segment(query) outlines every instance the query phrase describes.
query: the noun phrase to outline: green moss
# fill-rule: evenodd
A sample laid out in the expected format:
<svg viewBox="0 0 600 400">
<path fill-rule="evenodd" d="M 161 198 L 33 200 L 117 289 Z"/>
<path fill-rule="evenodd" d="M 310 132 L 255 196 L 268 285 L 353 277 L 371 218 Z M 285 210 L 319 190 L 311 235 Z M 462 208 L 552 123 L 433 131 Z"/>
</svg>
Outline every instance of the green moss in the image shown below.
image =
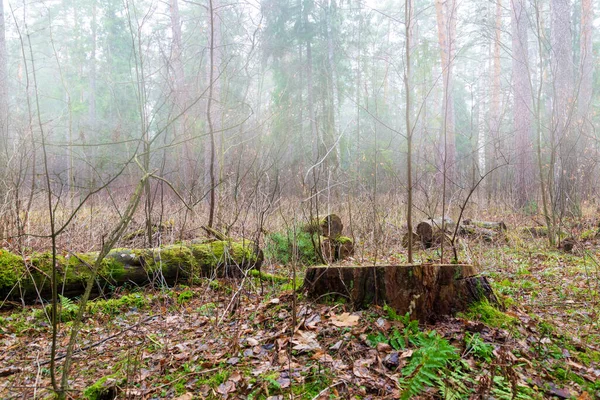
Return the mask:
<svg viewBox="0 0 600 400">
<path fill-rule="evenodd" d="M 252 242 L 248 241 L 237 242 L 231 241 L 213 241 L 208 243 L 194 244 L 190 245 L 191 251 L 198 264 L 202 267 L 205 272 L 209 272 L 208 270 L 213 269 L 221 265 L 242 264 L 248 265 L 256 263 L 258 259 L 254 251 L 254 246 Z"/>
<path fill-rule="evenodd" d="M 83 395 L 83 399 L 94 400 L 100 400 L 113 399 L 117 397 L 118 391 L 118 386 L 125 384 L 125 378 L 117 378 L 118 374 L 115 374 L 107 376 L 101 378 L 93 384 L 84 390 Z"/>
<path fill-rule="evenodd" d="M 335 242 L 339 244 L 352 244 L 353 242 L 353 240 L 349 237 L 344 236 L 340 236 L 336 238 L 335 237 Z"/>
<path fill-rule="evenodd" d="M 319 242 L 319 239 L 315 233 L 290 230 L 286 232 L 277 232 L 270 234 L 266 237 L 265 250 L 265 257 L 273 261 L 285 265 L 289 264 L 295 261 L 303 265 L 315 265 L 321 263 L 315 244 Z"/>
<path fill-rule="evenodd" d="M 187 247 L 180 245 L 171 245 L 158 249 L 160 250 L 152 250 L 146 251 L 143 255 L 146 267 L 149 272 L 153 272 L 161 268 L 163 269 L 171 267 L 178 267 L 185 266 L 189 269 L 193 269 L 197 266 L 197 262 L 192 251 Z"/>
<path fill-rule="evenodd" d="M 0 250 L 0 289 L 11 289 L 21 278 L 25 272 L 25 266 L 21 257 L 4 250 Z"/>
<path fill-rule="evenodd" d="M 486 301 L 483 301 L 472 304 L 467 312 L 461 315 L 465 318 L 474 320 L 478 320 L 493 327 L 506 328 L 515 324 L 516 323 L 516 319 L 499 310 Z"/>
</svg>

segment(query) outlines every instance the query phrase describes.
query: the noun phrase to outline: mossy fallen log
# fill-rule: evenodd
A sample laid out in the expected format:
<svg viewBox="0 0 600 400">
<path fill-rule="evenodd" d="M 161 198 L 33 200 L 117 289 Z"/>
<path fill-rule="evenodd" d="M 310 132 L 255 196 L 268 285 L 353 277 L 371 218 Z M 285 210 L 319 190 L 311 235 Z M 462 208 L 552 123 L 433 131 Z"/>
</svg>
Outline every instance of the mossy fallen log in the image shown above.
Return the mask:
<svg viewBox="0 0 600 400">
<path fill-rule="evenodd" d="M 256 249 L 254 242 L 245 240 L 235 241 L 225 241 L 214 240 L 197 243 L 193 242 L 173 245 L 152 249 L 113 249 L 102 262 L 97 275 L 95 294 L 107 292 L 113 288 L 128 284 L 139 286 L 151 283 L 164 284 L 189 283 L 200 277 L 240 277 L 246 269 L 260 268 L 263 259 L 262 251 Z M 22 257 L 0 249 L 0 301 L 7 299 L 15 300 L 20 299 L 31 300 L 40 297 L 47 299 L 51 294 L 50 280 L 52 269 L 51 252 L 33 254 L 27 257 Z M 60 254 L 57 258 L 58 292 L 64 296 L 76 296 L 82 294 L 85 288 L 85 283 L 90 276 L 97 252 L 80 254 Z"/>
<path fill-rule="evenodd" d="M 412 265 L 384 266 L 356 266 L 348 267 L 326 266 L 310 267 L 305 274 L 304 287 L 309 297 L 319 299 L 324 297 L 343 298 L 350 301 L 356 308 L 363 308 L 372 304 L 392 306 L 401 316 L 409 312 L 412 318 L 424 322 L 432 322 L 442 317 L 466 310 L 470 304 L 485 299 L 494 304 L 499 303 L 486 277 L 479 276 L 472 265 L 456 264 L 414 264 Z"/>
</svg>

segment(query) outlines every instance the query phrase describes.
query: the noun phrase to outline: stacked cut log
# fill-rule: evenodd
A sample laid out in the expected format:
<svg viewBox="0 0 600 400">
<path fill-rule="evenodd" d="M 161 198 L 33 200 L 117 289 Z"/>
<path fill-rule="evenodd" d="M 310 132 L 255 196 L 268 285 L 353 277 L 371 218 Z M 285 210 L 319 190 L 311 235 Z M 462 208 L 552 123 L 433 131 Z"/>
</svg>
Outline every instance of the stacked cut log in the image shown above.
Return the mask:
<svg viewBox="0 0 600 400">
<path fill-rule="evenodd" d="M 456 223 L 450 218 L 435 218 L 431 219 L 426 219 L 420 222 L 416 227 L 416 233 L 413 233 L 413 242 L 417 246 L 424 248 L 428 248 L 440 245 L 444 240 L 444 245 L 451 245 L 451 240 L 456 228 Z M 471 220 L 464 220 L 458 227 L 457 233 L 462 236 L 477 239 L 481 239 L 487 242 L 492 242 L 502 237 L 507 228 L 504 222 L 476 221 Z M 408 233 L 403 236 L 403 244 L 406 248 L 408 242 Z"/>
<path fill-rule="evenodd" d="M 161 284 L 192 283 L 199 277 L 234 277 L 241 276 L 249 269 L 259 269 L 263 259 L 262 253 L 252 241 L 244 240 L 222 240 L 200 239 L 189 242 L 151 249 L 114 249 L 102 261 L 98 271 L 94 293 L 101 294 L 112 288 L 128 284 L 137 286 L 153 283 Z M 0 249 L 0 302 L 6 299 L 14 300 L 19 299 L 30 300 L 39 298 L 48 299 L 51 295 L 52 256 L 50 252 L 34 254 L 28 257 L 23 257 Z M 81 254 L 62 254 L 57 256 L 56 263 L 58 292 L 65 296 L 76 296 L 82 294 L 98 253 L 92 252 Z"/>
<path fill-rule="evenodd" d="M 321 253 L 325 261 L 331 262 L 336 261 L 343 260 L 354 254 L 354 244 L 352 239 L 342 235 L 344 226 L 340 217 L 335 214 L 330 214 L 322 218 L 316 218 L 304 227 L 305 232 L 320 235 Z"/>
</svg>

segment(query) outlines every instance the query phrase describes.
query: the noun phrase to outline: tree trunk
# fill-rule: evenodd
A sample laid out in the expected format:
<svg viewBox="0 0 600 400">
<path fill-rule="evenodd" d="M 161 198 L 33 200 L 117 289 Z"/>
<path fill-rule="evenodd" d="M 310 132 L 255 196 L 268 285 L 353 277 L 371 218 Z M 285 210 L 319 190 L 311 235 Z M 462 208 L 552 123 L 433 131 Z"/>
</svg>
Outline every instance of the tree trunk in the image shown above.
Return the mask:
<svg viewBox="0 0 600 400">
<path fill-rule="evenodd" d="M 524 0 L 514 0 L 511 12 L 512 38 L 512 82 L 514 98 L 514 122 L 516 157 L 515 173 L 516 177 L 516 204 L 519 209 L 525 207 L 532 197 L 532 190 L 534 177 L 532 160 L 533 148 L 533 140 L 531 127 L 532 101 L 532 93 L 529 78 L 528 39 L 528 20 Z"/>
<path fill-rule="evenodd" d="M 456 45 L 456 24 L 457 20 L 456 11 L 456 0 L 436 0 L 435 4 L 437 20 L 438 36 L 441 54 L 441 62 L 443 81 L 443 99 L 442 106 L 443 110 L 439 157 L 438 167 L 445 181 L 448 177 L 451 181 L 454 177 L 454 169 L 456 157 L 456 152 L 454 128 L 453 85 L 453 78 L 452 69 L 456 53 L 455 49 Z"/>
<path fill-rule="evenodd" d="M 486 146 L 486 171 L 493 171 L 497 168 L 500 151 L 499 147 L 500 143 L 501 109 L 501 44 L 502 22 L 502 0 L 497 0 L 495 14 L 495 34 L 493 42 L 493 60 L 491 86 L 490 121 L 490 128 Z M 488 200 L 495 196 L 497 191 L 499 178 L 497 172 L 491 172 L 488 181 Z"/>
<path fill-rule="evenodd" d="M 444 316 L 451 315 L 467 309 L 469 305 L 477 301 L 484 300 L 497 304 L 498 302 L 486 278 L 478 276 L 473 266 L 456 264 L 441 265 L 425 264 L 416 264 L 412 265 L 392 266 L 313 267 L 309 268 L 306 273 L 304 287 L 308 292 L 309 297 L 320 299 L 326 296 L 346 298 L 358 309 L 374 304 L 392 306 L 400 316 L 410 312 L 411 318 L 424 322 L 433 322 Z"/>
<path fill-rule="evenodd" d="M 98 275 L 95 293 L 102 294 L 109 292 L 112 288 L 126 284 L 141 285 L 153 283 L 173 285 L 179 282 L 192 282 L 199 277 L 237 277 L 243 275 L 244 271 L 253 268 L 259 269 L 262 262 L 262 252 L 256 249 L 254 242 L 245 240 L 237 241 L 214 241 L 191 242 L 184 245 L 174 245 L 151 249 L 113 249 L 103 261 Z M 2 250 L 0 254 L 0 299 L 34 300 L 38 298 L 38 291 L 42 299 L 47 299 L 51 294 L 50 277 L 52 266 L 50 253 L 35 254 L 24 259 L 20 256 Z M 63 296 L 77 296 L 82 294 L 85 289 L 85 283 L 91 272 L 91 268 L 98 253 L 88 253 L 57 257 L 57 285 Z"/>
<path fill-rule="evenodd" d="M 551 65 L 554 82 L 552 128 L 557 132 L 556 143 L 551 143 L 558 148 L 558 161 L 555 172 L 557 177 L 558 191 L 557 205 L 561 215 L 566 211 L 572 211 L 579 215 L 579 203 L 577 189 L 578 176 L 577 137 L 570 124 L 574 108 L 572 41 L 571 5 L 570 0 L 552 0 L 552 33 L 551 37 L 552 53 Z"/>
</svg>

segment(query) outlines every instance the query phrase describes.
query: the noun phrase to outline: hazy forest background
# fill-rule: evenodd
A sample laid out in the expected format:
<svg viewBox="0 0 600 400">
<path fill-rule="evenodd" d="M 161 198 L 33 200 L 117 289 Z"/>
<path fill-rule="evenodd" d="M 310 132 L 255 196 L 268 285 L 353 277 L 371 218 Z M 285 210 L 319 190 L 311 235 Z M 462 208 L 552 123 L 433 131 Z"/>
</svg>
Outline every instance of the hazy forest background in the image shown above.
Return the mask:
<svg viewBox="0 0 600 400">
<path fill-rule="evenodd" d="M 404 3 L 369 4 L 361 2 L 276 1 L 202 4 L 188 1 L 126 3 L 94 0 L 81 2 L 42 2 L 6 4 L 0 38 L 2 212 L 4 237 L 17 238 L 25 245 L 37 242 L 33 236 L 48 233 L 30 228 L 49 189 L 58 209 L 70 209 L 89 196 L 78 219 L 90 219 L 86 246 L 98 245 L 107 218 L 121 205 L 143 173 L 132 160 L 135 156 L 156 178 L 146 185 L 145 215 L 148 220 L 174 219 L 180 234 L 192 237 L 190 218 L 227 228 L 254 231 L 284 207 L 298 215 L 328 210 L 354 212 L 366 222 L 361 239 L 388 221 L 404 225 L 407 188 L 407 137 L 411 138 L 415 218 L 453 213 L 475 186 L 470 206 L 478 210 L 505 210 L 546 217 L 539 222 L 558 225 L 562 217 L 578 216 L 597 196 L 598 135 L 594 127 L 596 111 L 592 1 L 524 1 L 410 2 L 408 30 Z M 213 190 L 214 216 L 209 212 Z"/>
<path fill-rule="evenodd" d="M 592 398 L 600 396 L 600 203 L 600 158 L 598 49 L 598 2 L 587 0 L 355 0 L 37 0 L 0 2 L 0 303 L 0 341 L 7 350 L 0 359 L 0 397 L 118 398 L 417 398 Z M 405 316 L 383 303 L 361 311 L 344 302 L 306 296 L 307 264 L 329 263 L 338 257 L 342 267 L 438 263 L 476 269 L 495 292 L 493 304 L 482 302 L 456 316 L 410 322 L 414 303 Z M 208 244 L 212 257 L 263 266 L 228 281 L 215 274 L 175 284 L 155 278 L 163 263 L 198 262 L 165 251 Z M 140 260 L 155 289 L 97 283 L 110 256 Z M 428 218 L 441 222 L 442 239 L 424 246 L 423 237 L 407 234 Z M 343 236 L 329 237 L 306 228 L 332 213 L 343 222 Z M 67 288 L 73 266 L 88 287 L 70 299 Z M 26 285 L 32 282 L 38 297 L 26 306 Z M 339 246 L 325 254 L 320 240 Z M 86 303 L 99 287 L 104 298 Z M 480 224 L 472 229 L 460 223 L 466 219 Z M 212 241 L 222 242 L 218 255 Z"/>
</svg>

